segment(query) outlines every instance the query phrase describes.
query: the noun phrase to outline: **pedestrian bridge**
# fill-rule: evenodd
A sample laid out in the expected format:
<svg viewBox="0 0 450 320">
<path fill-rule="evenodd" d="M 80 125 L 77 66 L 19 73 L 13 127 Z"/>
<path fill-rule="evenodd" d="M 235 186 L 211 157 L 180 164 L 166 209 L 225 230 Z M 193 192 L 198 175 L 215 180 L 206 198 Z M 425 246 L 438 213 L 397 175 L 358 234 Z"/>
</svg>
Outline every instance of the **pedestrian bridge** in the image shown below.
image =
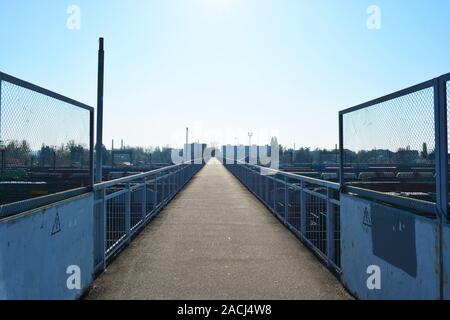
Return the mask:
<svg viewBox="0 0 450 320">
<path fill-rule="evenodd" d="M 450 255 L 448 105 L 450 98 L 450 73 L 423 83 L 343 111 L 339 113 L 340 133 L 339 164 L 320 159 L 322 179 L 311 176 L 311 172 L 290 173 L 261 167 L 235 155 L 215 153 L 222 163 L 188 161 L 154 170 L 136 166 L 138 172 L 116 179 L 114 168 L 116 150 L 111 147 L 110 181 L 94 183 L 94 174 L 101 182 L 104 170 L 102 143 L 98 143 L 94 169 L 94 108 L 0 72 L 0 299 L 106 299 L 110 298 L 175 299 L 410 299 L 450 299 Z"/>
<path fill-rule="evenodd" d="M 244 299 L 345 299 L 350 298 L 335 276 L 290 232 L 223 166 L 213 158 L 177 196 L 134 241 L 124 252 L 107 267 L 106 271 L 95 281 L 87 299 Z"/>
</svg>

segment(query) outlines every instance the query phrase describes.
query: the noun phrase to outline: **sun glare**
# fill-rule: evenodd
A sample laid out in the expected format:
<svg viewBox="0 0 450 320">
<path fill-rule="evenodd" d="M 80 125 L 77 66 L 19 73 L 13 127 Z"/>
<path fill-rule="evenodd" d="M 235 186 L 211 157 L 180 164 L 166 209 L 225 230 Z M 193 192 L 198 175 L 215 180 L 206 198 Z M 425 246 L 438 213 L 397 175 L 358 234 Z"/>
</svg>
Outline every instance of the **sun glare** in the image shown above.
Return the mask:
<svg viewBox="0 0 450 320">
<path fill-rule="evenodd" d="M 200 2 L 204 5 L 212 8 L 221 9 L 225 9 L 223 10 L 229 9 L 235 5 L 239 0 L 197 0 Z"/>
</svg>

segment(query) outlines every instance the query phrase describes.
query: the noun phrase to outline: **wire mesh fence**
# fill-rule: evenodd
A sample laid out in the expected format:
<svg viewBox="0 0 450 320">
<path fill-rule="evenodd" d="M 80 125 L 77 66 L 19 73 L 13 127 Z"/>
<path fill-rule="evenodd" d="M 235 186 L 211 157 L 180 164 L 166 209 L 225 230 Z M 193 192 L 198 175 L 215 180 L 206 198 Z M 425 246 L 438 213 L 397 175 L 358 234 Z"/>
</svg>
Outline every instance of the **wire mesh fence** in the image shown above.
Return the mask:
<svg viewBox="0 0 450 320">
<path fill-rule="evenodd" d="M 344 174 L 345 182 L 350 185 L 380 192 L 432 202 L 436 202 L 435 121 L 435 86 L 430 82 L 425 85 L 383 98 L 343 113 L 342 126 L 344 157 Z"/>
<path fill-rule="evenodd" d="M 92 133 L 93 109 L 78 102 L 0 72 L 0 205 L 10 204 L 16 202 L 53 194 L 82 187 L 92 186 Z"/>
<path fill-rule="evenodd" d="M 95 193 L 94 221 L 95 239 L 95 255 L 96 271 L 101 270 L 110 259 L 118 253 L 145 224 L 161 211 L 165 206 L 204 165 L 182 164 L 115 180 L 99 184 L 94 187 Z"/>
<path fill-rule="evenodd" d="M 340 234 L 339 214 L 339 184 L 287 173 L 279 172 L 273 175 L 267 175 L 261 174 L 261 167 L 243 163 L 239 164 L 227 164 L 226 167 L 257 197 L 270 209 L 273 214 L 287 226 L 302 240 L 311 248 L 331 267 L 338 271 L 340 267 Z"/>
<path fill-rule="evenodd" d="M 327 246 L 327 227 L 326 223 L 327 207 L 326 201 L 312 194 L 306 194 L 306 203 L 305 207 L 306 211 L 306 225 L 305 227 L 306 231 L 305 236 L 311 243 L 314 247 L 318 249 L 321 254 L 326 254 Z"/>
</svg>

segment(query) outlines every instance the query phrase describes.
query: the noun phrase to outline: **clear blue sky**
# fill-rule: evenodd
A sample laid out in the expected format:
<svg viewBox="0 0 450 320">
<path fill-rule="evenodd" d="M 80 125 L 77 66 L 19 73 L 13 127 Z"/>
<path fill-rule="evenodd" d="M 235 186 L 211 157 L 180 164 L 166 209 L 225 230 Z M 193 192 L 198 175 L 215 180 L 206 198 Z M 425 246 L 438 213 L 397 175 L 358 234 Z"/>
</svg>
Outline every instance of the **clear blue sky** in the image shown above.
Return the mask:
<svg viewBox="0 0 450 320">
<path fill-rule="evenodd" d="M 182 145 L 184 138 L 184 127 L 190 126 L 192 139 L 227 143 L 248 142 L 247 131 L 255 132 L 254 142 L 269 143 L 266 133 L 277 133 L 280 143 L 290 146 L 331 147 L 338 142 L 337 111 L 450 71 L 450 1 L 376 1 L 229 0 L 79 0 L 65 1 L 43 0 L 0 0 L 0 70 L 95 106 L 96 102 L 96 72 L 98 37 L 103 36 L 106 42 L 105 143 L 109 146 L 110 140 L 123 138 L 128 145 Z M 382 30 L 369 30 L 366 26 L 368 5 L 379 5 L 382 13 Z M 81 31 L 67 30 L 67 7 L 73 3 L 81 8 Z"/>
</svg>

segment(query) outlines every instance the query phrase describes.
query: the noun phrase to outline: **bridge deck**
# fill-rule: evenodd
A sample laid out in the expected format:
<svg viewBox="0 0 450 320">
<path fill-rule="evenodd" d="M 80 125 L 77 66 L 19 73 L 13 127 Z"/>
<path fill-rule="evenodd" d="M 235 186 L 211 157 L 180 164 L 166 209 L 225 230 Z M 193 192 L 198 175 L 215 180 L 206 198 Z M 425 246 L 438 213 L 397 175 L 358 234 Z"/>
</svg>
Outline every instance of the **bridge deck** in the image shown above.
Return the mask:
<svg viewBox="0 0 450 320">
<path fill-rule="evenodd" d="M 336 279 L 287 229 L 270 214 L 268 210 L 221 165 L 208 164 L 190 183 L 108 268 L 96 281 L 86 299 L 346 299 L 350 298 Z"/>
</svg>

